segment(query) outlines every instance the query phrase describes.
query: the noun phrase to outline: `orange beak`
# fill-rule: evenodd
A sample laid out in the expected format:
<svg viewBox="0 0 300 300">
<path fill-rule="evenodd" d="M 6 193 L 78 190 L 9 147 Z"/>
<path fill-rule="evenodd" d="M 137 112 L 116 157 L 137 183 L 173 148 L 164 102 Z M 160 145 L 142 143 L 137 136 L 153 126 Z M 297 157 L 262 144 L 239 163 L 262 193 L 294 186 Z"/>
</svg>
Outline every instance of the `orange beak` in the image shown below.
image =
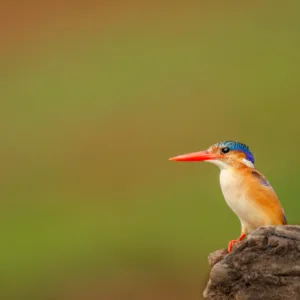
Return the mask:
<svg viewBox="0 0 300 300">
<path fill-rule="evenodd" d="M 202 151 L 198 152 L 195 152 L 178 156 L 171 158 L 168 160 L 177 161 L 186 161 L 184 162 L 193 161 L 203 161 L 212 160 L 220 158 L 220 155 L 218 155 L 211 153 L 207 151 Z"/>
</svg>

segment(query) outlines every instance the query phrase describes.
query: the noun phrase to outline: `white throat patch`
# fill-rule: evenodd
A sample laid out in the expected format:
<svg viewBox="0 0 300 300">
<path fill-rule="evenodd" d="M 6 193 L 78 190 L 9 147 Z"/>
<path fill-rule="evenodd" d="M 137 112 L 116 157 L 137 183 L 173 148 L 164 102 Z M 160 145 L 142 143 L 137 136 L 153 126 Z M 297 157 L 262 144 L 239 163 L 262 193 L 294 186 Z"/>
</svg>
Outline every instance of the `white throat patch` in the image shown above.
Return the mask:
<svg viewBox="0 0 300 300">
<path fill-rule="evenodd" d="M 222 170 L 222 169 L 226 169 L 228 166 L 227 164 L 222 161 L 218 160 L 209 160 L 205 161 L 216 165 Z"/>
</svg>

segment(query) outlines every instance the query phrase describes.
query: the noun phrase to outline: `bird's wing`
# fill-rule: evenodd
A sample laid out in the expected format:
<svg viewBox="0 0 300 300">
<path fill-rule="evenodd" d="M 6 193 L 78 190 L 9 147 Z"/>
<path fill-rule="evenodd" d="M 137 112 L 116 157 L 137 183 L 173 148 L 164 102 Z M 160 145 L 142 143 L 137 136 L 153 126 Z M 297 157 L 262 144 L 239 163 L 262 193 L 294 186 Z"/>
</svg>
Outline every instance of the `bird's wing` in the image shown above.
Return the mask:
<svg viewBox="0 0 300 300">
<path fill-rule="evenodd" d="M 273 225 L 287 224 L 287 222 L 284 211 L 279 201 L 275 192 L 265 177 L 258 171 L 254 169 L 248 169 L 245 175 L 247 179 L 248 184 L 248 192 L 249 198 L 253 199 L 256 203 L 258 205 L 262 208 L 269 217 Z"/>
</svg>

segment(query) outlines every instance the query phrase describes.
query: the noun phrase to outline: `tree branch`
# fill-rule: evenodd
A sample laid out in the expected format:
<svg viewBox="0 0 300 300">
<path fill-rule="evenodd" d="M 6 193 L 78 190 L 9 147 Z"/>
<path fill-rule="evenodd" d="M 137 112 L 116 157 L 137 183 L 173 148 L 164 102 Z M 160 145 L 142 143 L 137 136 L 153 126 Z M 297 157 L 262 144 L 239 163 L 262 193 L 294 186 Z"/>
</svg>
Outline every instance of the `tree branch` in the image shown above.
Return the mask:
<svg viewBox="0 0 300 300">
<path fill-rule="evenodd" d="M 204 293 L 204 298 L 210 300 L 227 300 L 231 299 L 242 300 L 277 300 L 291 299 L 296 300 L 300 299 L 300 226 L 286 225 L 288 226 L 271 226 L 261 227 L 249 234 L 246 239 L 235 246 L 229 255 L 225 249 L 216 251 L 209 255 L 209 263 L 212 268 L 210 274 L 210 278 Z"/>
</svg>

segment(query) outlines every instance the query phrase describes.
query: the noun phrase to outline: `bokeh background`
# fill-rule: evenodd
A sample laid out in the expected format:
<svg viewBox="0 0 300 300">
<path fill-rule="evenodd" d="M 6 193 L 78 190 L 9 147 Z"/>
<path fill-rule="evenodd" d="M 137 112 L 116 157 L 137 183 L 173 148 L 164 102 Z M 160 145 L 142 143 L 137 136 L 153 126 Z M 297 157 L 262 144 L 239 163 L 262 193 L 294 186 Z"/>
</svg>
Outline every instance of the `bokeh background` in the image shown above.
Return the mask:
<svg viewBox="0 0 300 300">
<path fill-rule="evenodd" d="M 39 1 L 27 0 L 2 3 L 0 11 L 0 61 L 1 65 L 0 154 L 1 201 L 0 299 L 88 300 L 93 299 L 130 300 L 163 299 L 201 299 L 208 274 L 207 255 L 214 250 L 226 247 L 229 240 L 240 235 L 240 224 L 223 199 L 218 182 L 218 169 L 208 164 L 181 164 L 168 161 L 168 157 L 205 148 L 218 141 L 232 139 L 249 144 L 256 158 L 256 165 L 266 176 L 278 194 L 290 223 L 299 222 L 299 177 L 300 125 L 299 117 L 300 21 L 299 16 L 300 2 L 222 1 L 147 1 Z"/>
</svg>

